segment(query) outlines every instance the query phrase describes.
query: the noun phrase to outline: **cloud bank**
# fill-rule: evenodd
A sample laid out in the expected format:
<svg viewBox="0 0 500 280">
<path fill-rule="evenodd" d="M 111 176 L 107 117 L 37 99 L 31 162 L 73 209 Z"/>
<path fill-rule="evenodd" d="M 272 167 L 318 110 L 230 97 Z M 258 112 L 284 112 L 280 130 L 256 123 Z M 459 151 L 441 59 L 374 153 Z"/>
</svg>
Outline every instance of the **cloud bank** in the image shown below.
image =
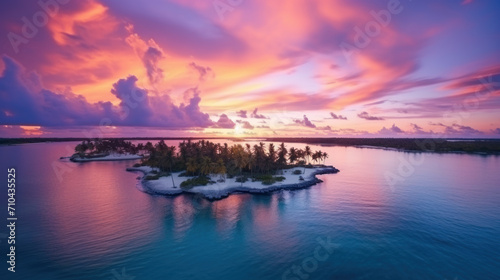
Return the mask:
<svg viewBox="0 0 500 280">
<path fill-rule="evenodd" d="M 150 95 L 146 89 L 139 88 L 136 84 L 137 79 L 134 75 L 118 81 L 112 85 L 111 93 L 121 101 L 118 105 L 114 105 L 110 102 L 89 103 L 83 96 L 75 94 L 69 90 L 58 93 L 43 88 L 40 78 L 35 73 L 27 73 L 19 63 L 4 55 L 3 60 L 5 68 L 0 80 L 0 123 L 8 125 L 72 126 L 85 125 L 103 125 L 140 126 L 174 128 L 208 127 L 213 124 L 208 114 L 201 112 L 199 105 L 201 99 L 197 88 L 192 89 L 194 94 L 187 104 L 182 103 L 178 106 L 174 104 L 168 95 Z"/>
</svg>

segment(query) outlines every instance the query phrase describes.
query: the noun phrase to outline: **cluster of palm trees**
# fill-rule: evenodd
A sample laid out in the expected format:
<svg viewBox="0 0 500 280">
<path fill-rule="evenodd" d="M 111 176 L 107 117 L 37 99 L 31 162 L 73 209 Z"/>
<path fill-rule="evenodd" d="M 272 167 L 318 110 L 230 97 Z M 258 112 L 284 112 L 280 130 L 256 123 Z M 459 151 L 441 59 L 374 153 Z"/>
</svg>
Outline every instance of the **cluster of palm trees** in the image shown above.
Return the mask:
<svg viewBox="0 0 500 280">
<path fill-rule="evenodd" d="M 122 139 L 96 139 L 94 140 L 85 140 L 83 141 L 75 147 L 75 151 L 80 157 L 108 154 L 112 152 L 121 154 L 126 153 L 135 154 L 140 151 L 139 147 L 134 145 L 130 141 L 126 141 Z"/>
<path fill-rule="evenodd" d="M 324 152 L 320 151 L 313 152 L 308 145 L 304 149 L 294 148 L 286 149 L 284 142 L 276 147 L 274 143 L 270 143 L 266 146 L 263 142 L 254 145 L 246 144 L 245 145 L 237 144 L 230 146 L 226 143 L 223 144 L 202 140 L 195 142 L 188 140 L 180 143 L 178 147 L 172 146 L 167 146 L 162 140 L 154 146 L 149 142 L 138 150 L 144 149 L 149 153 L 149 157 L 143 158 L 143 164 L 159 168 L 160 170 L 173 171 L 185 171 L 190 175 L 199 175 L 220 174 L 222 178 L 226 174 L 232 176 L 246 172 L 252 174 L 270 174 L 290 166 L 311 164 L 311 160 L 316 163 L 326 160 L 328 154 Z"/>
<path fill-rule="evenodd" d="M 99 140 L 86 140 L 76 146 L 75 151 L 86 155 L 93 154 L 115 152 L 142 153 L 146 155 L 141 164 L 159 168 L 161 171 L 168 172 L 186 171 L 187 175 L 198 176 L 213 174 L 219 174 L 221 179 L 225 179 L 225 175 L 232 176 L 245 173 L 254 174 L 273 174 L 282 169 L 293 166 L 304 166 L 313 162 L 318 163 L 326 160 L 328 154 L 321 151 L 313 152 L 308 145 L 303 149 L 292 147 L 288 150 L 283 142 L 276 147 L 272 142 L 266 145 L 262 142 L 254 145 L 247 144 L 243 145 L 239 144 L 232 145 L 216 143 L 205 140 L 194 142 L 190 140 L 181 142 L 178 147 L 168 145 L 162 140 L 153 145 L 150 141 L 145 144 L 140 143 L 136 145 L 130 142 L 119 139 Z"/>
</svg>

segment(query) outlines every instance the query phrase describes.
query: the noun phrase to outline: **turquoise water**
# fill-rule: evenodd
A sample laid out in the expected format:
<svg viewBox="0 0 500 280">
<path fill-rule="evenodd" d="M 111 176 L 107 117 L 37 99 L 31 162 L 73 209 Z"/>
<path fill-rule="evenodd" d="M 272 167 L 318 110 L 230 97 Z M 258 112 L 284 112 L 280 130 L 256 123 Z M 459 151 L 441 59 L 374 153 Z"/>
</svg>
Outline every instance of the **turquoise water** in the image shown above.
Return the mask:
<svg viewBox="0 0 500 280">
<path fill-rule="evenodd" d="M 173 197 L 152 196 L 139 191 L 135 174 L 124 170 L 135 161 L 119 162 L 66 163 L 59 160 L 76 143 L 42 143 L 0 147 L 0 169 L 6 179 L 8 166 L 16 168 L 17 179 L 16 274 L 7 272 L 6 256 L 8 246 L 5 238 L 0 243 L 2 266 L 0 279 L 294 279 L 500 279 L 500 157 L 451 154 L 415 154 L 384 150 L 312 146 L 313 150 L 321 149 L 331 154 L 327 162 L 340 169 L 340 173 L 319 176 L 324 182 L 307 189 L 259 195 L 237 194 L 216 202 L 211 202 L 188 195 Z M 0 205 L 7 205 L 6 185 L 0 195 Z M 392 186 L 386 178 L 398 178 Z M 6 208 L 2 206 L 3 221 L 7 215 Z M 3 225 L 0 238 L 8 232 Z"/>
</svg>

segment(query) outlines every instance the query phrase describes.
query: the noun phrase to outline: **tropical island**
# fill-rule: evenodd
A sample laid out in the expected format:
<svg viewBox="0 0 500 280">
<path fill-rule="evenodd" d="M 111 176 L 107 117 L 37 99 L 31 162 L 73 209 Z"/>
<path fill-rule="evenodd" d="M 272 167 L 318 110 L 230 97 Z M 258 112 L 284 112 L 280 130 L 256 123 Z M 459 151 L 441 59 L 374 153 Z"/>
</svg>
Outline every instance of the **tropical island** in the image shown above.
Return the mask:
<svg viewBox="0 0 500 280">
<path fill-rule="evenodd" d="M 243 145 L 237 144 L 230 146 L 226 143 L 222 144 L 203 140 L 195 142 L 190 140 L 181 142 L 178 147 L 168 145 L 162 140 L 154 145 L 150 142 L 135 145 L 129 141 L 118 139 L 104 140 L 85 140 L 75 147 L 75 154 L 71 157 L 71 161 L 91 161 L 127 159 L 134 156 L 142 161 L 126 170 L 141 172 L 140 182 L 143 190 L 150 193 L 168 195 L 176 195 L 184 192 L 200 194 L 210 199 L 217 199 L 225 197 L 234 192 L 263 193 L 283 189 L 295 189 L 308 187 L 322 181 L 314 175 L 340 172 L 335 167 L 323 165 L 329 154 L 321 151 L 312 151 L 309 145 L 302 149 L 292 147 L 288 149 L 283 142 L 276 147 L 272 142 L 266 145 L 262 142 L 254 145 L 247 144 Z"/>
<path fill-rule="evenodd" d="M 75 147 L 75 152 L 69 159 L 74 162 L 100 161 L 131 160 L 140 159 L 144 157 L 144 155 L 139 153 L 144 151 L 143 146 L 136 146 L 129 141 L 126 141 L 122 139 L 113 139 L 105 140 L 99 139 L 94 141 L 90 140 L 85 140 L 83 141 Z"/>
</svg>

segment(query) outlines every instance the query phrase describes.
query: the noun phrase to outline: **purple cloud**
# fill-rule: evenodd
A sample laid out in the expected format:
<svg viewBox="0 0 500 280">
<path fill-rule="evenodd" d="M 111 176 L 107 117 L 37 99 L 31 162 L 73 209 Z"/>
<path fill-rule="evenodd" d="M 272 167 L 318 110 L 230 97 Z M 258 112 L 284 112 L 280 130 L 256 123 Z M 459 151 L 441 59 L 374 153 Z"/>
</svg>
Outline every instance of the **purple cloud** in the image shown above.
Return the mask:
<svg viewBox="0 0 500 280">
<path fill-rule="evenodd" d="M 385 126 L 380 130 L 377 132 L 380 134 L 398 134 L 405 133 L 405 132 L 394 124 L 391 126 L 393 127 L 387 128 Z"/>
<path fill-rule="evenodd" d="M 422 134 L 426 134 L 429 132 L 424 131 L 423 128 L 416 124 L 412 123 L 410 125 L 413 129 L 415 133 Z"/>
<path fill-rule="evenodd" d="M 241 110 L 236 112 L 237 116 L 243 118 L 247 118 L 247 111 L 245 110 Z"/>
<path fill-rule="evenodd" d="M 254 126 L 252 125 L 247 121 L 237 120 L 236 122 L 243 125 L 241 126 L 245 129 L 254 129 Z"/>
<path fill-rule="evenodd" d="M 216 128 L 231 129 L 235 127 L 235 123 L 225 114 L 221 114 L 218 121 L 215 123 L 213 127 Z"/>
<path fill-rule="evenodd" d="M 198 72 L 199 75 L 198 80 L 201 81 L 205 81 L 207 78 L 212 77 L 212 79 L 215 75 L 213 71 L 210 67 L 204 67 L 199 65 L 194 62 L 192 62 L 188 64 L 190 68 L 193 69 Z"/>
<path fill-rule="evenodd" d="M 303 120 L 294 120 L 295 123 L 300 124 L 304 126 L 312 128 L 316 128 L 316 125 L 311 122 L 307 117 L 305 114 L 303 117 Z"/>
<path fill-rule="evenodd" d="M 348 120 L 347 119 L 345 116 L 334 114 L 336 113 L 330 112 L 330 117 L 331 115 L 332 119 L 344 120 Z"/>
<path fill-rule="evenodd" d="M 384 118 L 372 116 L 368 114 L 368 113 L 364 111 L 364 112 L 358 114 L 357 116 L 360 118 L 368 120 L 384 120 Z"/>
<path fill-rule="evenodd" d="M 263 119 L 267 119 L 267 117 L 261 114 L 258 114 L 258 108 L 255 108 L 251 115 L 251 118 Z"/>
<path fill-rule="evenodd" d="M 325 126 L 323 127 L 318 127 L 315 129 L 320 130 L 331 131 L 332 130 L 330 126 Z"/>
<path fill-rule="evenodd" d="M 70 91 L 56 93 L 43 88 L 39 77 L 31 73 L 26 73 L 22 66 L 9 57 L 3 56 L 5 67 L 3 74 L 0 78 L 0 122 L 9 125 L 73 126 L 88 125 L 150 126 L 172 128 L 207 127 L 212 125 L 209 115 L 200 111 L 199 104 L 201 100 L 198 89 L 193 89 L 194 95 L 187 104 L 182 104 L 175 106 L 168 95 L 149 96 L 147 90 L 136 86 L 137 78 L 133 76 L 117 81 L 113 86 L 110 92 L 120 100 L 119 106 L 115 106 L 110 102 L 89 103 L 85 98 Z"/>
<path fill-rule="evenodd" d="M 145 53 L 142 59 L 143 62 L 146 69 L 149 80 L 152 84 L 156 83 L 163 79 L 163 71 L 158 65 L 159 60 L 163 57 L 163 54 L 159 48 L 157 48 L 150 46 Z"/>
<path fill-rule="evenodd" d="M 461 125 L 455 123 L 451 125 L 446 125 L 442 123 L 432 123 L 431 121 L 430 125 L 444 127 L 445 129 L 444 133 L 446 134 L 461 135 L 473 135 L 484 134 L 484 133 L 469 126 Z"/>
</svg>

